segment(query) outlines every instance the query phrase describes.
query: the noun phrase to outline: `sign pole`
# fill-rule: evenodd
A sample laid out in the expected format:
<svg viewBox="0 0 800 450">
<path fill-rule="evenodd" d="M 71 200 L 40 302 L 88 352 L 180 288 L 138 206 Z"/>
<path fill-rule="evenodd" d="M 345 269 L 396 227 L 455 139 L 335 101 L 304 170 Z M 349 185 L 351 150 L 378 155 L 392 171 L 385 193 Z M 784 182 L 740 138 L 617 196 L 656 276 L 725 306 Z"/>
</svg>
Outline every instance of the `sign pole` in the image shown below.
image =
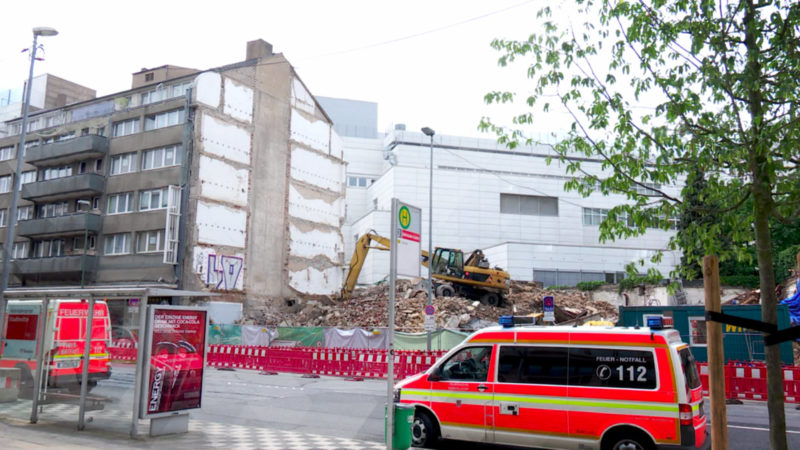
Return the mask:
<svg viewBox="0 0 800 450">
<path fill-rule="evenodd" d="M 397 226 L 398 206 L 398 200 L 393 197 L 391 210 L 392 218 L 390 236 L 392 243 L 390 250 L 390 271 L 389 294 L 388 319 L 388 344 L 387 367 L 387 383 L 386 440 L 387 450 L 392 450 L 393 446 L 394 416 L 394 391 L 393 387 L 394 383 L 394 344 L 395 312 L 395 299 L 397 271 L 397 238 L 399 231 Z"/>
</svg>

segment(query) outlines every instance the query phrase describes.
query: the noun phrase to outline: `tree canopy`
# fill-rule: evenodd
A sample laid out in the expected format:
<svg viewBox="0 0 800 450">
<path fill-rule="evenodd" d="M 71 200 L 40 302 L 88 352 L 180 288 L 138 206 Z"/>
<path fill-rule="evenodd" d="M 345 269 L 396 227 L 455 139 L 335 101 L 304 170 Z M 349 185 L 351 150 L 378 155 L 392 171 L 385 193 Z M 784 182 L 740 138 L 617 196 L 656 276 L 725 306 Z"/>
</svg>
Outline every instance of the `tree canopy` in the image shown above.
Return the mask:
<svg viewBox="0 0 800 450">
<path fill-rule="evenodd" d="M 584 195 L 624 193 L 628 203 L 615 207 L 601 226 L 601 239 L 613 239 L 642 234 L 648 226 L 669 227 L 669 219 L 683 215 L 691 219 L 681 224 L 681 236 L 697 244 L 684 249 L 688 263 L 697 262 L 703 254 L 717 254 L 721 260 L 743 259 L 754 242 L 761 290 L 763 320 L 775 323 L 775 278 L 770 223 L 795 224 L 800 210 L 800 108 L 800 5 L 794 0 L 718 0 L 574 0 L 575 10 L 543 8 L 539 13 L 535 33 L 522 40 L 496 39 L 492 44 L 500 53 L 500 66 L 523 62 L 532 84 L 512 127 L 503 127 L 484 117 L 480 127 L 493 132 L 512 147 L 528 140 L 525 133 L 531 126 L 548 120 L 553 98 L 573 118 L 567 136 L 554 147 L 572 180 L 565 186 Z M 770 427 L 784 432 L 783 442 L 771 435 L 772 448 L 786 448 L 784 416 L 775 376 L 780 366 L 776 348 L 768 348 Z M 602 175 L 583 170 L 579 156 L 601 157 L 605 171 Z M 515 93 L 500 90 L 486 94 L 487 103 L 519 101 Z M 672 194 L 665 186 L 685 186 L 683 196 Z M 702 173 L 702 187 L 695 182 Z M 677 249 L 677 239 L 670 244 Z"/>
</svg>

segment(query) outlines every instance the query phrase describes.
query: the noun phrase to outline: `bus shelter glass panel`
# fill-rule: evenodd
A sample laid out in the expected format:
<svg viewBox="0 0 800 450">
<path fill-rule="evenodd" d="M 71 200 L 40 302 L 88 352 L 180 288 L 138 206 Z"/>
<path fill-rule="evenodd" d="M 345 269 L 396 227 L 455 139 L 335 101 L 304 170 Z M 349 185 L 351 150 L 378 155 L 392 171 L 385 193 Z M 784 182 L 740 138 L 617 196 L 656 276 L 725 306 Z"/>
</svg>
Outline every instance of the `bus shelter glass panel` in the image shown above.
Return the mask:
<svg viewBox="0 0 800 450">
<path fill-rule="evenodd" d="M 4 338 L 2 348 L 0 348 L 0 416 L 29 420 L 32 410 L 32 399 L 34 383 L 33 378 L 37 365 L 36 358 L 41 346 L 39 327 L 41 319 L 41 302 L 29 302 L 9 301 L 3 316 L 2 332 Z"/>
</svg>

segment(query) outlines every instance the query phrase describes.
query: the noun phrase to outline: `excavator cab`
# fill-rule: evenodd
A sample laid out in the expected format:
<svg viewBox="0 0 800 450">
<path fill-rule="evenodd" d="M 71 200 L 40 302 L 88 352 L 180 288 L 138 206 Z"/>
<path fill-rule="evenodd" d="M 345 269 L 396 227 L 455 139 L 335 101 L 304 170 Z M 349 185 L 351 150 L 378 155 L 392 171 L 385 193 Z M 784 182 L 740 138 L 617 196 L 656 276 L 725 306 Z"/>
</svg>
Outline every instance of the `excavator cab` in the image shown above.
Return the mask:
<svg viewBox="0 0 800 450">
<path fill-rule="evenodd" d="M 460 278 L 463 278 L 464 270 L 463 251 L 456 249 L 438 248 L 435 249 L 431 267 L 432 267 L 432 274 L 437 275 L 443 275 Z"/>
</svg>

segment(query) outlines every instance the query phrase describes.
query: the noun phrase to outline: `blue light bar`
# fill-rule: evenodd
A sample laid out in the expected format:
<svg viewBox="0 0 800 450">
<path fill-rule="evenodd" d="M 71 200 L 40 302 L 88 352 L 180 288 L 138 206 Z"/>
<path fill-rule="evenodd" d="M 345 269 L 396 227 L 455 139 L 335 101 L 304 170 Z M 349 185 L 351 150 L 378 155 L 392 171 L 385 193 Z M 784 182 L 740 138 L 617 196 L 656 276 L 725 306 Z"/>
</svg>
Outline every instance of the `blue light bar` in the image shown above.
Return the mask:
<svg viewBox="0 0 800 450">
<path fill-rule="evenodd" d="M 509 315 L 510 316 L 500 316 L 498 320 L 498 322 L 501 326 L 505 328 L 509 328 L 514 327 L 514 317 Z"/>
<path fill-rule="evenodd" d="M 664 328 L 664 321 L 662 316 L 651 316 L 647 318 L 646 324 L 648 328 L 655 330 L 660 330 Z"/>
</svg>

